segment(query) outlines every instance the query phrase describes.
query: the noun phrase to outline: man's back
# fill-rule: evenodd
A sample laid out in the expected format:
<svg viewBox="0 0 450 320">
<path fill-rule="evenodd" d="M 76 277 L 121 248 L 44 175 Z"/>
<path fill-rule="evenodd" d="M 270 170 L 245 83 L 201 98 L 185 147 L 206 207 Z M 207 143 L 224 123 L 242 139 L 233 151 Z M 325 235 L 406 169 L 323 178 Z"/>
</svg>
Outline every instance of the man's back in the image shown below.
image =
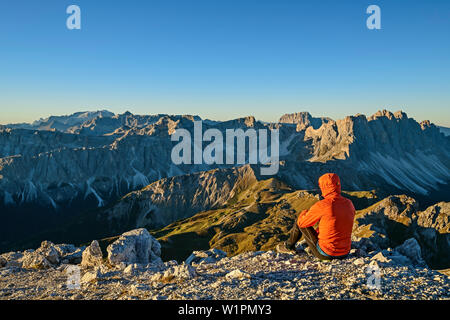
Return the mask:
<svg viewBox="0 0 450 320">
<path fill-rule="evenodd" d="M 350 251 L 351 245 L 351 236 L 355 213 L 354 206 L 350 200 L 339 195 L 340 196 L 326 198 L 320 202 L 319 209 L 323 211 L 322 216 L 319 223 L 318 232 L 319 245 L 324 252 L 330 255 L 335 256 L 345 255 Z"/>
<path fill-rule="evenodd" d="M 331 256 L 341 256 L 349 253 L 351 246 L 351 236 L 355 213 L 355 209 L 351 201 L 341 195 L 340 181 L 337 175 L 333 174 L 325 174 L 319 179 L 319 183 L 324 199 L 316 203 L 308 210 L 301 213 L 297 222 L 299 228 L 307 228 L 313 226 L 319 221 L 318 234 L 318 243 L 321 249 L 327 254 Z"/>
</svg>

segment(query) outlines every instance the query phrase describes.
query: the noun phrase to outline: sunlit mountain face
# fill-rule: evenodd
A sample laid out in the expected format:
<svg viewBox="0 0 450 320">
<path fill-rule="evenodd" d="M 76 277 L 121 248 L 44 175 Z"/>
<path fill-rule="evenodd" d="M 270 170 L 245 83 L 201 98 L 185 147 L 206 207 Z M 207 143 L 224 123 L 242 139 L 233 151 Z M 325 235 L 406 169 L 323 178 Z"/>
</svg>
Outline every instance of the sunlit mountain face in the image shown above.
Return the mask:
<svg viewBox="0 0 450 320">
<path fill-rule="evenodd" d="M 440 201 L 449 201 L 450 161 L 450 138 L 439 128 L 427 121 L 418 122 L 400 111 L 394 113 L 384 110 L 369 116 L 359 114 L 336 120 L 326 117 L 315 118 L 306 112 L 283 115 L 277 123 L 260 122 L 252 116 L 229 121 L 202 120 L 203 133 L 209 129 L 216 129 L 224 135 L 228 129 L 279 130 L 279 170 L 274 176 L 261 176 L 260 164 L 248 166 L 249 156 L 247 146 L 244 164 L 174 164 L 170 154 L 176 143 L 170 138 L 178 129 L 185 129 L 194 137 L 195 122 L 201 121 L 201 117 L 188 115 L 135 115 L 131 113 L 115 114 L 107 111 L 81 112 L 66 116 L 53 116 L 27 124 L 3 125 L 0 130 L 0 204 L 1 228 L 0 252 L 43 240 L 44 235 L 70 242 L 114 235 L 130 227 L 142 226 L 161 228 L 180 219 L 185 219 L 205 210 L 216 209 L 228 203 L 237 190 L 245 189 L 250 180 L 275 179 L 293 190 L 316 190 L 318 177 L 327 172 L 336 172 L 341 178 L 343 190 L 352 191 L 375 190 L 382 197 L 397 194 L 404 194 L 415 198 L 421 210 Z M 201 146 L 206 149 L 207 141 Z"/>
</svg>

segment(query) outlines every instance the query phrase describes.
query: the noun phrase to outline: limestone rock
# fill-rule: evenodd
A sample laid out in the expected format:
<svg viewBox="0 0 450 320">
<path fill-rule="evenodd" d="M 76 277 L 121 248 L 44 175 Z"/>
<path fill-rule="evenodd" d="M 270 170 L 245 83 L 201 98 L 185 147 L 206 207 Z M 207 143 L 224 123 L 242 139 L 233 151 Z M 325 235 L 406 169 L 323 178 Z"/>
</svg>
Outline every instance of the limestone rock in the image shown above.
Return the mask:
<svg viewBox="0 0 450 320">
<path fill-rule="evenodd" d="M 42 254 L 51 264 L 55 265 L 59 263 L 61 257 L 60 253 L 52 242 L 48 241 L 42 241 L 40 248 L 35 252 Z"/>
<path fill-rule="evenodd" d="M 131 286 L 130 290 L 131 294 L 132 294 L 137 296 L 143 293 L 148 292 L 152 288 L 147 285 L 143 284 L 135 284 Z"/>
<path fill-rule="evenodd" d="M 55 247 L 55 249 L 59 252 L 60 256 L 64 256 L 72 253 L 78 250 L 77 249 L 73 244 L 57 244 L 53 246 Z"/>
<path fill-rule="evenodd" d="M 197 273 L 196 274 L 196 269 L 190 265 L 186 264 L 182 264 L 182 265 L 175 266 L 170 268 L 164 272 L 163 278 L 173 278 L 187 280 L 196 277 Z"/>
<path fill-rule="evenodd" d="M 22 264 L 23 268 L 30 269 L 47 269 L 51 268 L 51 264 L 43 255 L 36 252 L 32 252 L 30 253 L 26 253 L 23 258 L 22 260 Z"/>
<path fill-rule="evenodd" d="M 133 264 L 126 267 L 130 270 L 142 267 L 146 272 L 129 275 L 113 268 L 102 270 L 98 267 L 79 274 L 67 270 L 72 267 L 65 265 L 53 270 L 28 270 L 16 268 L 0 268 L 0 276 L 3 298 L 12 299 L 58 299 L 109 300 L 136 299 L 143 300 L 152 299 L 201 300 L 284 299 L 297 300 L 372 299 L 395 300 L 412 299 L 449 300 L 450 293 L 447 289 L 450 284 L 450 277 L 425 267 L 392 263 L 386 264 L 366 258 L 364 266 L 354 266 L 354 258 L 332 261 L 327 267 L 312 257 L 306 256 L 290 257 L 287 265 L 286 256 L 271 252 L 261 253 L 249 252 L 224 259 L 216 263 L 199 265 L 196 269 L 186 264 L 179 265 L 173 262 L 154 267 L 155 271 L 150 271 L 147 266 Z M 395 251 L 383 250 L 382 255 L 389 258 L 397 256 L 409 260 Z M 74 276 L 70 283 L 74 286 L 69 288 L 68 275 Z M 370 252 L 369 256 L 374 256 L 379 252 Z M 194 271 L 201 276 L 194 278 Z M 81 290 L 76 289 L 79 283 Z M 33 250 L 25 253 L 30 255 Z M 302 271 L 303 266 L 307 267 Z"/>
<path fill-rule="evenodd" d="M 423 211 L 419 211 L 418 202 L 412 198 L 404 195 L 394 195 L 386 198 L 357 216 L 354 227 L 352 237 L 352 247 L 362 249 L 368 251 L 379 251 L 391 247 L 396 246 L 414 237 L 420 245 L 421 251 L 420 258 L 413 258 L 403 255 L 409 259 L 414 263 L 422 263 L 424 259 L 428 265 L 437 268 L 441 268 L 447 266 L 450 262 L 450 257 L 447 253 L 450 249 L 450 233 L 448 233 L 449 228 L 450 204 L 445 202 L 441 202 L 429 207 Z M 397 255 L 394 261 L 404 264 L 407 260 Z"/>
<path fill-rule="evenodd" d="M 74 252 L 66 254 L 61 258 L 63 259 L 69 264 L 81 264 L 82 260 L 82 255 L 85 249 L 85 247 L 80 247 L 82 248 L 77 248 Z"/>
<path fill-rule="evenodd" d="M 185 263 L 179 265 L 173 265 L 168 268 L 164 271 L 156 273 L 150 277 L 150 281 L 174 282 L 181 280 L 188 280 L 192 279 L 197 276 L 196 269 L 192 266 Z"/>
<path fill-rule="evenodd" d="M 352 263 L 355 265 L 364 265 L 365 263 L 364 259 L 363 258 L 359 258 L 357 259 Z"/>
<path fill-rule="evenodd" d="M 383 263 L 388 263 L 392 260 L 384 256 L 382 252 L 380 252 L 378 253 L 370 259 L 373 261 L 377 261 Z"/>
<path fill-rule="evenodd" d="M 319 118 L 315 118 L 311 116 L 312 115 L 307 112 L 298 112 L 296 113 L 283 115 L 279 120 L 280 123 L 284 123 L 297 124 L 297 131 L 303 130 L 309 126 L 311 126 L 315 129 L 317 129 L 324 123 L 328 123 L 326 122 L 333 121 L 329 118 L 325 118 L 323 117 Z"/>
<path fill-rule="evenodd" d="M 163 277 L 163 273 L 158 272 L 149 277 L 149 279 L 152 283 L 153 282 L 161 281 Z"/>
<path fill-rule="evenodd" d="M 450 233 L 450 202 L 441 202 L 427 208 L 427 209 L 419 213 L 417 221 L 420 226 L 427 228 L 432 228 L 442 234 L 446 233 Z"/>
<path fill-rule="evenodd" d="M 52 242 L 48 241 L 43 241 L 38 249 L 34 251 L 32 250 L 25 251 L 23 256 L 21 260 L 23 268 L 32 269 L 47 269 L 57 265 L 60 261 L 60 254 Z"/>
<path fill-rule="evenodd" d="M 129 264 L 123 271 L 124 274 L 133 275 L 137 273 L 141 270 L 142 270 L 142 265 L 136 264 Z"/>
<path fill-rule="evenodd" d="M 94 240 L 82 253 L 82 258 L 81 265 L 85 267 L 93 267 L 101 265 L 103 261 L 103 256 L 99 244 L 97 240 Z"/>
<path fill-rule="evenodd" d="M 213 263 L 218 261 L 221 259 L 226 257 L 227 255 L 224 251 L 217 249 L 214 248 L 206 251 L 194 251 L 185 261 L 186 264 L 198 264 Z"/>
<path fill-rule="evenodd" d="M 115 265 L 119 264 L 122 262 L 128 264 L 138 263 L 139 264 L 150 264 L 148 263 L 156 264 L 163 263 L 160 257 L 161 253 L 161 247 L 158 241 L 145 229 L 141 228 L 124 233 L 115 242 L 108 246 L 107 251 L 110 264 Z"/>
<path fill-rule="evenodd" d="M 96 270 L 86 272 L 81 279 L 81 283 L 88 283 L 93 282 L 99 279 L 102 275 L 99 269 L 94 269 Z"/>
<path fill-rule="evenodd" d="M 251 277 L 251 275 L 246 272 L 242 271 L 238 269 L 237 269 L 230 272 L 225 276 L 227 280 L 231 280 L 236 279 L 241 280 L 246 279 L 250 279 Z"/>
<path fill-rule="evenodd" d="M 85 248 L 86 247 L 82 247 L 78 248 L 75 246 L 71 244 L 58 244 L 54 245 L 55 249 L 59 252 L 60 256 L 61 263 L 70 264 L 80 264 L 82 261 L 82 254 Z"/>
</svg>

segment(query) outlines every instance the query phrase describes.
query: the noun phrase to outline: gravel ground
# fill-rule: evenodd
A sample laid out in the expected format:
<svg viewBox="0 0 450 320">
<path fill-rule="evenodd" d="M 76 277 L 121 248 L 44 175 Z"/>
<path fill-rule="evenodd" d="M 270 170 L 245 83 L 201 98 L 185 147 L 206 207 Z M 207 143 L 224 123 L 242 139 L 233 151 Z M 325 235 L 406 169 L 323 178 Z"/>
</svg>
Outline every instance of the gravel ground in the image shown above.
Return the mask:
<svg viewBox="0 0 450 320">
<path fill-rule="evenodd" d="M 111 268 L 104 266 L 92 268 L 80 268 L 80 277 L 73 283 L 80 284 L 79 288 L 68 288 L 68 279 L 70 264 L 44 270 L 31 270 L 15 267 L 5 267 L 0 269 L 0 299 L 70 299 L 74 300 L 93 299 L 125 300 L 130 299 L 250 299 L 277 299 L 286 300 L 321 299 L 450 299 L 450 277 L 427 268 L 376 261 L 375 252 L 360 256 L 355 252 L 343 261 L 319 262 L 305 253 L 293 255 L 269 251 L 246 253 L 230 258 L 223 258 L 217 261 L 204 261 L 193 265 L 179 264 L 173 261 L 158 265 L 134 265 Z M 367 268 L 378 271 L 371 276 Z"/>
</svg>

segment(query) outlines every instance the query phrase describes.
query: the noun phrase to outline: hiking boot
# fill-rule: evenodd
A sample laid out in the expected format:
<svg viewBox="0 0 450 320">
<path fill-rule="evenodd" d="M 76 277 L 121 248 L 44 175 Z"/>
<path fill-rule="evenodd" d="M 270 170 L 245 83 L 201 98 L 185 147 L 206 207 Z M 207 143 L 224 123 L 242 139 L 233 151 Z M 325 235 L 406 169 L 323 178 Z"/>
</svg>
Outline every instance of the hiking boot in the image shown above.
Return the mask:
<svg viewBox="0 0 450 320">
<path fill-rule="evenodd" d="M 294 249 L 298 252 L 301 252 L 305 250 L 308 246 L 308 245 L 305 239 L 302 240 L 296 244 L 296 249 Z"/>
<path fill-rule="evenodd" d="M 278 244 L 276 248 L 277 252 L 280 253 L 291 254 L 295 254 L 296 252 L 294 248 L 290 248 L 285 244 L 287 243 L 283 242 L 279 244 Z"/>
</svg>

